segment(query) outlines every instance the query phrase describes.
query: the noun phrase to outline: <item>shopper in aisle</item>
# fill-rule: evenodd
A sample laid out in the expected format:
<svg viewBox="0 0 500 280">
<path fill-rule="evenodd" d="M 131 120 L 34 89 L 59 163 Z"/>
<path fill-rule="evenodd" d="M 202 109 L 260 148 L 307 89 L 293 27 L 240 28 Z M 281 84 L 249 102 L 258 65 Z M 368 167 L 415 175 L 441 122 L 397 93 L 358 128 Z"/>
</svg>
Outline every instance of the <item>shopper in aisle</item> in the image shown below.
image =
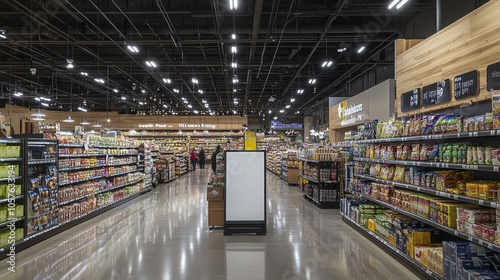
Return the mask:
<svg viewBox="0 0 500 280">
<path fill-rule="evenodd" d="M 216 171 L 216 164 L 217 154 L 220 153 L 221 149 L 220 145 L 217 145 L 216 149 L 212 155 L 211 158 L 212 169 L 215 174 Z"/>
<path fill-rule="evenodd" d="M 193 147 L 190 155 L 191 164 L 192 166 L 191 170 L 194 171 L 196 170 L 196 149 L 194 148 Z"/>
<path fill-rule="evenodd" d="M 198 155 L 200 167 L 200 169 L 204 169 L 205 163 L 205 153 L 203 147 L 200 149 L 200 153 L 199 151 Z"/>
</svg>

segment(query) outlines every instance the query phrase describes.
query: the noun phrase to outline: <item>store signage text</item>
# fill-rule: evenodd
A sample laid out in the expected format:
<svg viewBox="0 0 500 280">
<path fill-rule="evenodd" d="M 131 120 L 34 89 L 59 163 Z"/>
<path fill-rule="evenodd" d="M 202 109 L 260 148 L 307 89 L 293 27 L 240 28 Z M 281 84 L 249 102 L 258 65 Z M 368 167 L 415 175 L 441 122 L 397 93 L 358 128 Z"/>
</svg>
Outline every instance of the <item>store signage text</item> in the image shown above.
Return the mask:
<svg viewBox="0 0 500 280">
<path fill-rule="evenodd" d="M 359 112 L 363 111 L 363 104 L 358 104 L 360 105 L 355 105 L 346 109 L 345 110 L 345 116 L 349 116 Z"/>
<path fill-rule="evenodd" d="M 169 128 L 173 127 L 172 125 L 162 124 L 139 124 L 138 127 L 141 128 Z"/>
<path fill-rule="evenodd" d="M 212 124 L 179 124 L 179 128 L 208 128 L 215 129 L 216 127 L 216 125 Z"/>
<path fill-rule="evenodd" d="M 355 124 L 358 121 L 364 121 L 363 115 L 361 114 L 357 116 L 357 118 L 352 117 L 348 119 L 344 120 L 341 121 L 341 125 L 343 126 Z"/>
</svg>

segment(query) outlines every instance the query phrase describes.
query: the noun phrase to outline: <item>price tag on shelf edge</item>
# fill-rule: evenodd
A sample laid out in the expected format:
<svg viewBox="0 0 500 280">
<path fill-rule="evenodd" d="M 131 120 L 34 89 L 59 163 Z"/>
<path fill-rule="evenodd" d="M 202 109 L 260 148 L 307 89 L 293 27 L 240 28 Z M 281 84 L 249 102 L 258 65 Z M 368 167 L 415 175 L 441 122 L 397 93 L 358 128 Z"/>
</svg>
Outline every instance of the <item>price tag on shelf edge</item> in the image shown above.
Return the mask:
<svg viewBox="0 0 500 280">
<path fill-rule="evenodd" d="M 471 241 L 473 241 L 473 237 L 472 236 L 468 236 L 468 240 Z"/>
<path fill-rule="evenodd" d="M 483 206 L 484 204 L 484 200 L 479 200 L 479 205 Z"/>
<path fill-rule="evenodd" d="M 493 245 L 494 244 L 490 243 L 487 245 L 488 249 L 491 249 L 489 250 L 493 249 Z"/>
</svg>

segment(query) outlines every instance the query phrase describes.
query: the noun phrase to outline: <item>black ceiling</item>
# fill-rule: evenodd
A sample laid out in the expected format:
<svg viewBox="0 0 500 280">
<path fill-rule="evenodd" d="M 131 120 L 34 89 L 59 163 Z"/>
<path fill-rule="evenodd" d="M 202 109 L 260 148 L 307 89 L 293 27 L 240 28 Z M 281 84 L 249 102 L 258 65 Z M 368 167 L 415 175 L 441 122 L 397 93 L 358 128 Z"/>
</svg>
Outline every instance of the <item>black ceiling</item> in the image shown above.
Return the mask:
<svg viewBox="0 0 500 280">
<path fill-rule="evenodd" d="M 331 1 L 255 0 L 238 2 L 238 9 L 230 10 L 229 0 L 187 1 L 92 0 L 82 1 L 52 0 L 0 0 L 0 30 L 5 30 L 7 39 L 0 38 L 0 90 L 4 99 L 19 105 L 38 107 L 43 102 L 52 109 L 67 110 L 82 107 L 91 111 L 114 110 L 124 113 L 162 114 L 171 112 L 209 114 L 208 107 L 215 114 L 239 114 L 258 115 L 261 111 L 292 115 L 305 109 L 317 100 L 325 97 L 342 84 L 346 75 L 355 76 L 365 70 L 380 65 L 393 65 L 393 58 L 386 59 L 384 50 L 401 34 L 403 24 L 420 11 L 434 9 L 432 0 L 410 0 L 398 13 L 388 11 L 389 0 L 345 0 Z M 333 60 L 331 67 L 321 68 L 324 60 Z M 128 50 L 127 45 L 136 46 L 140 52 L 134 53 Z M 67 59 L 73 60 L 74 69 L 67 69 Z M 146 66 L 146 60 L 157 63 L 157 68 Z M 36 97 L 50 98 L 50 101 L 36 101 Z M 316 85 L 309 85 L 308 80 L 316 78 Z M 365 46 L 365 51 L 358 55 L 358 48 Z M 97 83 L 94 79 L 104 79 L 104 84 Z M 29 68 L 36 68 L 36 74 L 32 75 Z M 16 96 L 14 92 L 23 92 L 23 97 Z M 237 53 L 232 54 L 232 47 L 237 47 Z M 297 89 L 304 89 L 303 94 L 297 94 Z M 346 48 L 345 52 L 339 53 L 338 48 Z M 198 81 L 197 85 L 192 82 L 194 76 Z M 232 63 L 237 63 L 237 67 L 232 69 Z M 232 83 L 237 76 L 238 83 Z"/>
</svg>

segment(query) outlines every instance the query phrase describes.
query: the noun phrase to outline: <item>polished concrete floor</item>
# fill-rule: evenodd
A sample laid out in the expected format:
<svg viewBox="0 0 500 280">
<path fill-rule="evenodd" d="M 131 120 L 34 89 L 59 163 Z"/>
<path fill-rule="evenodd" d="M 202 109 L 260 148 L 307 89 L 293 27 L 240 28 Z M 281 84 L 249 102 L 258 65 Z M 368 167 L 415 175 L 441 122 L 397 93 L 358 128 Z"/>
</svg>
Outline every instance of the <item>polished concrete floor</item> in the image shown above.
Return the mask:
<svg viewBox="0 0 500 280">
<path fill-rule="evenodd" d="M 160 185 L 154 190 L 17 254 L 16 273 L 8 272 L 6 260 L 0 262 L 0 279 L 114 279 L 118 280 L 145 279 L 281 279 L 285 280 L 318 279 L 419 279 L 412 273 L 347 225 L 342 222 L 338 210 L 318 209 L 299 194 L 296 187 L 290 187 L 277 177 L 268 172 L 267 179 L 268 236 L 223 236 L 223 230 L 209 230 L 207 218 L 206 183 L 210 172 L 208 168 L 187 175 L 167 185 Z"/>
</svg>

